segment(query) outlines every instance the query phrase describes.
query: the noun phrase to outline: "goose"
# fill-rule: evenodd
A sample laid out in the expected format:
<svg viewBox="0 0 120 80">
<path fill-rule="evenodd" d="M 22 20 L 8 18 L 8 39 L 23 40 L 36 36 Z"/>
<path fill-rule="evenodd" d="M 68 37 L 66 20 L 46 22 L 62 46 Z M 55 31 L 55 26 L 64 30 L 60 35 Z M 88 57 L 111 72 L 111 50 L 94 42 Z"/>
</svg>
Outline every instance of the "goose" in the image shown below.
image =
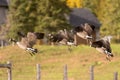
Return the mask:
<svg viewBox="0 0 120 80">
<path fill-rule="evenodd" d="M 73 45 L 72 41 L 73 42 L 74 41 L 73 34 L 72 36 L 71 32 L 69 32 L 65 29 L 63 30 L 59 30 L 58 33 L 54 34 L 48 34 L 49 41 L 55 43 L 57 43 L 65 45 Z"/>
<path fill-rule="evenodd" d="M 110 57 L 113 57 L 114 56 L 112 52 L 112 50 L 110 44 L 110 40 L 107 38 L 105 37 L 101 39 L 96 41 L 92 42 L 91 47 L 97 48 L 95 49 L 100 52 L 101 53 L 107 54 L 106 55 L 106 59 L 110 61 Z"/>
<path fill-rule="evenodd" d="M 63 37 L 59 34 L 48 34 L 48 40 L 53 44 L 58 43 L 63 40 Z"/>
<path fill-rule="evenodd" d="M 83 24 L 85 25 L 81 24 L 81 25 L 74 28 L 74 33 L 80 37 L 91 42 L 92 38 L 93 40 L 92 34 L 95 29 L 95 26 L 93 25 L 88 24 L 88 23 Z M 91 43 L 90 42 L 90 44 L 91 44 Z"/>
<path fill-rule="evenodd" d="M 55 34 L 48 34 L 49 41 L 54 45 L 54 43 L 56 43 L 60 45 L 67 45 L 68 47 L 68 51 L 72 52 L 70 51 L 72 51 L 71 46 L 76 46 L 74 42 L 74 35 L 72 30 L 69 31 L 65 29 L 61 30 L 60 30 Z"/>
<path fill-rule="evenodd" d="M 24 50 L 32 52 L 32 54 L 34 54 L 38 52 L 38 50 L 33 48 L 33 47 L 35 44 L 37 40 L 38 39 L 42 39 L 44 37 L 44 33 L 40 33 L 36 32 L 37 33 L 32 32 L 28 32 L 26 36 L 22 33 L 21 32 L 17 32 L 17 34 L 21 37 L 21 41 L 17 41 L 11 38 L 10 41 L 15 42 L 18 46 L 20 48 Z"/>
</svg>

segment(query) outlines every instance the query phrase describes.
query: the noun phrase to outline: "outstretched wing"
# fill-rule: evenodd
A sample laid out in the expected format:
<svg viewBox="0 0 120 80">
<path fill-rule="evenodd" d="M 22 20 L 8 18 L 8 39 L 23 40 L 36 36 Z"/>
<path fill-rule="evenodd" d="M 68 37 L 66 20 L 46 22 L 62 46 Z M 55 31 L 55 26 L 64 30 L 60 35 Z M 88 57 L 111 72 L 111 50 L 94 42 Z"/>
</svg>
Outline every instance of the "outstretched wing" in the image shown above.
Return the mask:
<svg viewBox="0 0 120 80">
<path fill-rule="evenodd" d="M 87 23 L 85 23 L 83 29 L 84 27 L 84 29 L 88 34 L 90 36 L 94 30 L 95 27 L 90 25 Z"/>
<path fill-rule="evenodd" d="M 27 33 L 27 38 L 30 45 L 32 46 L 36 43 L 37 39 L 37 37 L 34 33 L 30 32 Z"/>
<path fill-rule="evenodd" d="M 111 53 L 112 52 L 111 47 L 109 41 L 105 40 L 104 41 L 104 47 L 105 47 L 107 51 Z"/>
<path fill-rule="evenodd" d="M 68 33 L 66 29 L 62 30 L 61 29 L 58 33 L 60 36 L 66 39 L 68 39 Z"/>
<path fill-rule="evenodd" d="M 21 37 L 25 37 L 25 34 L 21 32 L 17 32 L 17 35 Z"/>
<path fill-rule="evenodd" d="M 76 33 L 77 32 L 83 32 L 83 30 L 84 30 L 82 25 L 80 26 L 78 26 L 74 28 L 74 32 Z"/>
<path fill-rule="evenodd" d="M 93 42 L 91 46 L 97 48 L 103 47 L 104 45 L 103 40 L 101 40 Z"/>
<path fill-rule="evenodd" d="M 97 48 L 104 48 L 109 52 L 111 53 L 111 49 L 110 44 L 108 41 L 102 40 L 97 41 L 93 42 L 91 46 Z"/>
<path fill-rule="evenodd" d="M 35 32 L 34 34 L 36 35 L 37 39 L 43 39 L 44 37 L 44 33 Z"/>
<path fill-rule="evenodd" d="M 32 47 L 29 43 L 27 37 L 23 37 L 25 38 L 21 38 L 20 45 L 26 48 L 29 47 L 29 48 Z M 19 47 L 20 47 L 20 46 L 19 45 Z"/>
</svg>

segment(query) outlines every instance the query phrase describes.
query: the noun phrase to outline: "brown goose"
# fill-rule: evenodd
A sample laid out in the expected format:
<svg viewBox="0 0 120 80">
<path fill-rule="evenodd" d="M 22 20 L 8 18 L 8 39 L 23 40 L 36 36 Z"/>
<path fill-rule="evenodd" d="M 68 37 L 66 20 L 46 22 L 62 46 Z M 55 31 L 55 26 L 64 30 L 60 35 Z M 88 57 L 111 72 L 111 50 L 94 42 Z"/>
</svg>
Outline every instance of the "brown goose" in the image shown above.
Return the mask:
<svg viewBox="0 0 120 80">
<path fill-rule="evenodd" d="M 110 57 L 113 57 L 112 51 L 109 40 L 108 38 L 103 38 L 97 41 L 93 42 L 92 43 L 91 47 L 97 48 L 95 49 L 101 53 L 103 53 L 107 55 L 106 58 L 106 59 L 110 60 Z"/>
<path fill-rule="evenodd" d="M 84 23 L 86 24 L 75 27 L 74 32 L 75 30 L 76 35 L 77 35 L 82 38 L 85 39 L 92 39 L 92 32 L 93 32 L 95 28 L 96 27 L 87 23 Z"/>
<path fill-rule="evenodd" d="M 69 30 L 68 32 L 65 28 L 64 30 L 59 30 L 58 33 L 54 34 L 49 34 L 48 37 L 50 42 L 56 43 L 64 45 L 72 45 L 74 40 L 73 35 Z"/>
<path fill-rule="evenodd" d="M 21 41 L 17 41 L 13 39 L 10 39 L 10 41 L 16 42 L 17 45 L 22 49 L 32 52 L 33 54 L 36 53 L 37 53 L 37 49 L 34 49 L 33 47 L 35 44 L 37 40 L 38 39 L 42 39 L 44 37 L 44 33 L 38 33 L 28 32 L 27 35 L 28 36 L 26 36 L 20 32 L 16 33 L 21 37 Z"/>
</svg>

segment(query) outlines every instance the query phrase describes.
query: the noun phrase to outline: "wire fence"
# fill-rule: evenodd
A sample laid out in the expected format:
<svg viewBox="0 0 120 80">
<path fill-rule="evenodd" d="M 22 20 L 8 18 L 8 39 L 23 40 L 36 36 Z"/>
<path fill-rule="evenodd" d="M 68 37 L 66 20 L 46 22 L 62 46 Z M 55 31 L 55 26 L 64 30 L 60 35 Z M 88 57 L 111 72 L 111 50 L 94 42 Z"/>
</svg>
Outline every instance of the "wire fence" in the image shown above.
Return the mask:
<svg viewBox="0 0 120 80">
<path fill-rule="evenodd" d="M 47 69 L 45 72 L 45 69 L 43 73 L 43 71 L 40 64 L 36 64 L 36 68 L 35 66 L 33 70 L 32 71 L 30 67 L 30 70 L 28 66 L 27 69 L 28 67 L 28 71 L 23 70 L 21 70 L 19 74 L 19 70 L 18 72 L 18 76 L 17 74 L 13 76 L 12 77 L 12 72 L 15 72 L 11 70 L 13 69 L 12 66 L 13 64 L 9 62 L 5 63 L 7 64 L 0 64 L 0 68 L 6 68 L 7 70 L 7 74 L 9 75 L 5 75 L 8 77 L 6 78 L 2 78 L 1 76 L 0 80 L 7 80 L 5 79 L 10 80 L 25 80 L 29 78 L 29 80 L 76 80 L 72 78 L 69 78 L 70 74 L 74 74 L 77 72 L 69 72 L 70 69 L 68 69 L 68 65 L 66 63 L 66 66 L 65 64 L 63 68 L 58 70 L 59 71 L 52 70 L 48 72 Z M 92 65 L 91 67 L 90 65 L 89 74 L 89 79 L 88 80 L 95 80 L 95 75 L 94 71 L 95 73 L 94 67 L 96 67 Z M 118 72 L 114 72 L 113 75 L 113 80 L 118 80 Z M 23 71 L 24 74 L 26 74 L 25 76 L 21 75 L 20 76 L 21 71 Z M 84 80 L 82 79 L 86 80 L 85 78 L 81 79 L 79 78 L 77 79 L 82 80 Z M 29 75 L 26 75 L 28 74 L 29 72 Z M 33 75 L 34 72 L 35 75 Z M 48 76 L 49 73 L 50 76 Z M 59 73 L 59 77 L 58 75 Z M 80 76 L 79 74 L 78 76 Z"/>
</svg>

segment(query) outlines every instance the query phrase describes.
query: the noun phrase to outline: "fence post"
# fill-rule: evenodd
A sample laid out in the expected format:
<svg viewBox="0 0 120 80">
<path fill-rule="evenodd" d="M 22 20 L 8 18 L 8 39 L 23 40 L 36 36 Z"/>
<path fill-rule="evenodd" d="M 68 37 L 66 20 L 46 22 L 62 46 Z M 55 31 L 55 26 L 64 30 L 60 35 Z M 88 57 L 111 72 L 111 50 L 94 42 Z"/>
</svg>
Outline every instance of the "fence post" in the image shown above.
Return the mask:
<svg viewBox="0 0 120 80">
<path fill-rule="evenodd" d="M 94 80 L 94 67 L 93 64 L 90 68 L 90 80 Z"/>
<path fill-rule="evenodd" d="M 3 48 L 4 44 L 3 40 L 1 40 L 1 48 Z"/>
<path fill-rule="evenodd" d="M 7 73 L 8 71 L 8 80 L 12 80 L 12 65 L 9 61 L 7 62 L 8 66 L 7 69 L 8 67 Z"/>
<path fill-rule="evenodd" d="M 114 80 L 118 80 L 118 72 L 115 72 L 114 75 Z"/>
<path fill-rule="evenodd" d="M 40 64 L 37 64 L 37 80 L 40 80 L 41 76 L 40 78 Z"/>
<path fill-rule="evenodd" d="M 65 65 L 64 68 L 64 79 L 62 80 L 68 80 L 67 73 L 67 65 Z"/>
</svg>

